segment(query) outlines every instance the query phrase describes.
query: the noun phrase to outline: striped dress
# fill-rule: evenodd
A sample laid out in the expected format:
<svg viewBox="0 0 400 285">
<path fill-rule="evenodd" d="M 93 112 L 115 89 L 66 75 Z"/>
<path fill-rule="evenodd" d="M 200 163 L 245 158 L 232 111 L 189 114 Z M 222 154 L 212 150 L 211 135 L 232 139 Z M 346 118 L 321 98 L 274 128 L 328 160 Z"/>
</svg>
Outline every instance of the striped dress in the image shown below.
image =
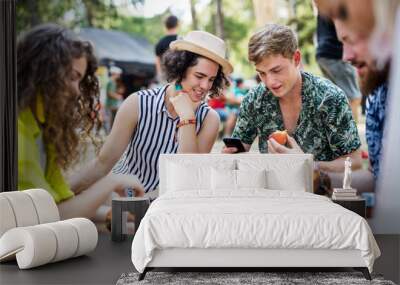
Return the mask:
<svg viewBox="0 0 400 285">
<path fill-rule="evenodd" d="M 173 119 L 169 114 L 165 105 L 164 98 L 168 85 L 158 88 L 150 89 L 137 92 L 139 107 L 138 121 L 136 130 L 129 143 L 124 153 L 111 171 L 116 174 L 131 174 L 136 175 L 144 187 L 146 193 L 155 190 L 159 183 L 159 178 L 158 163 L 160 154 L 176 153 L 178 148 L 178 143 L 176 139 L 176 128 L 179 121 L 179 117 Z M 205 103 L 202 103 L 195 112 L 196 120 L 196 134 L 200 131 L 203 122 L 210 109 Z"/>
</svg>

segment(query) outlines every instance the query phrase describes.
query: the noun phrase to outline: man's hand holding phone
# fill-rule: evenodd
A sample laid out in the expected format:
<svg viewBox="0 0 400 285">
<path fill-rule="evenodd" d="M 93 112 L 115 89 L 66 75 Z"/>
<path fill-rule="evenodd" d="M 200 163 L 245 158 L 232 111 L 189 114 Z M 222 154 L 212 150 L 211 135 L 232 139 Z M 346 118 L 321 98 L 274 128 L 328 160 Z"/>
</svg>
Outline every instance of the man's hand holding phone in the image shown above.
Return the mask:
<svg viewBox="0 0 400 285">
<path fill-rule="evenodd" d="M 222 139 L 225 144 L 225 146 L 222 150 L 222 153 L 228 154 L 232 154 L 237 153 L 246 152 L 246 150 L 240 139 L 236 138 L 231 138 L 227 137 Z"/>
<path fill-rule="evenodd" d="M 224 146 L 222 149 L 222 153 L 227 154 L 233 154 L 238 153 L 238 151 L 236 147 L 228 147 Z"/>
</svg>

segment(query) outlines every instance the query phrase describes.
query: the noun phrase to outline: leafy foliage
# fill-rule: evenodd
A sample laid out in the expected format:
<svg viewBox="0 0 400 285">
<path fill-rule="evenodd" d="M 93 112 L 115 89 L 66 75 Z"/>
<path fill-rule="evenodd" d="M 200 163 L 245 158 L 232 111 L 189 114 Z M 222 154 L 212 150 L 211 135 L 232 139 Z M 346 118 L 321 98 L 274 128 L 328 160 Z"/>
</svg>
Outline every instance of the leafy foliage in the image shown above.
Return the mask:
<svg viewBox="0 0 400 285">
<path fill-rule="evenodd" d="M 312 3 L 308 0 L 296 0 L 295 9 L 295 14 L 293 18 L 288 19 L 287 24 L 295 27 L 298 35 L 299 45 L 303 55 L 303 60 L 306 65 L 315 65 L 315 57 L 314 36 L 316 29 L 316 18 L 313 13 Z"/>
<path fill-rule="evenodd" d="M 52 22 L 61 24 L 70 28 L 83 27 L 92 27 L 108 29 L 113 27 L 115 22 L 121 17 L 118 12 L 118 10 L 114 0 L 17 0 L 16 10 L 17 26 L 16 24 L 17 34 L 34 26 L 41 23 Z M 129 0 L 132 4 L 136 5 L 145 1 L 143 0 Z"/>
<path fill-rule="evenodd" d="M 252 1 L 251 0 L 237 1 L 228 1 L 223 1 L 224 25 L 224 29 L 225 39 L 229 48 L 229 58 L 235 67 L 235 73 L 243 76 L 250 77 L 255 74 L 254 67 L 247 61 L 247 48 L 248 40 L 255 27 L 255 20 Z M 201 13 L 203 15 L 210 15 L 201 19 L 204 21 L 200 23 L 200 27 L 207 31 L 215 34 L 215 18 L 216 16 L 215 5 L 210 5 L 206 10 Z"/>
<path fill-rule="evenodd" d="M 150 18 L 128 15 L 124 13 L 121 1 L 113 0 L 17 0 L 17 33 L 28 29 L 37 24 L 47 22 L 55 22 L 73 29 L 81 27 L 93 27 L 105 29 L 115 29 L 144 37 L 154 44 L 164 35 L 163 20 L 170 12 L 168 11 Z M 248 77 L 255 75 L 254 67 L 247 61 L 247 46 L 249 38 L 255 30 L 255 14 L 252 0 L 233 1 L 223 0 L 222 4 L 224 20 L 224 35 L 229 48 L 229 57 L 235 68 L 235 73 Z M 312 11 L 311 0 L 295 0 L 294 17 L 288 20 L 287 24 L 294 26 L 298 33 L 300 47 L 302 51 L 304 63 L 314 71 L 312 66 L 316 66 L 315 59 L 315 50 L 313 42 L 313 37 L 316 27 L 316 21 Z M 201 11 L 197 11 L 198 28 L 216 34 L 216 0 L 211 0 L 210 4 Z M 184 34 L 191 29 L 191 24 L 181 27 L 180 33 Z M 143 4 L 146 0 L 128 0 L 135 5 Z M 192 4 L 196 4 L 196 0 L 191 0 Z M 293 0 L 287 0 L 293 4 Z"/>
<path fill-rule="evenodd" d="M 138 35 L 147 39 L 150 43 L 155 44 L 164 34 L 163 20 L 170 11 L 166 11 L 165 13 L 149 18 L 130 16 L 120 16 L 114 20 L 110 27 L 110 28 L 133 34 Z"/>
<path fill-rule="evenodd" d="M 17 33 L 30 28 L 35 25 L 46 22 L 52 22 L 63 23 L 63 18 L 66 12 L 74 8 L 75 0 L 55 0 L 51 1 L 41 0 L 17 0 L 16 5 L 16 25 Z"/>
</svg>

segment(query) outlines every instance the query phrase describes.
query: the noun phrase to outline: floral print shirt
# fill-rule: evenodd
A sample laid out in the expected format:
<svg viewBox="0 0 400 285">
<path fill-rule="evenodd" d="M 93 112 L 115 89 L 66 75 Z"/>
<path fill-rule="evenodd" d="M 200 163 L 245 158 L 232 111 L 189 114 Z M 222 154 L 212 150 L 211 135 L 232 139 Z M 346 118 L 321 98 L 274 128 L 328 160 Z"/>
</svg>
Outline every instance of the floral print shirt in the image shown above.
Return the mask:
<svg viewBox="0 0 400 285">
<path fill-rule="evenodd" d="M 386 100 L 388 91 L 388 87 L 387 84 L 383 84 L 375 89 L 368 97 L 366 103 L 366 138 L 368 146 L 368 153 L 373 175 L 377 178 L 379 171 L 379 160 L 381 155 L 382 149 L 382 143 L 384 127 L 385 119 Z"/>
<path fill-rule="evenodd" d="M 358 149 L 361 145 L 356 124 L 353 119 L 351 110 L 347 99 L 343 91 L 328 80 L 318 77 L 306 72 L 301 72 L 302 78 L 302 107 L 295 131 L 291 134 L 304 152 L 313 154 L 316 161 L 332 161 L 339 157 L 350 153 Z M 285 129 L 278 99 L 267 89 L 263 83 L 261 83 L 250 90 L 241 105 L 238 119 L 232 136 L 239 138 L 246 144 L 251 145 L 257 136 L 259 137 L 259 151 L 262 153 L 268 153 L 267 141 L 270 134 L 277 130 L 283 130 Z"/>
</svg>

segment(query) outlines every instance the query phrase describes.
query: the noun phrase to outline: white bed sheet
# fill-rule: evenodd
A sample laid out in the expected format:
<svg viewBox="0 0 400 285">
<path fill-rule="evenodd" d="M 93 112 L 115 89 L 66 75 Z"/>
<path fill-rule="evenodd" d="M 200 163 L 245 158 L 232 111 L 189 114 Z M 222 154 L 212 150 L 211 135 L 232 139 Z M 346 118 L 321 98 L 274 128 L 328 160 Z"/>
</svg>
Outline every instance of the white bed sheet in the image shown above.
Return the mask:
<svg viewBox="0 0 400 285">
<path fill-rule="evenodd" d="M 141 273 L 152 258 L 155 249 L 177 248 L 267 248 L 280 249 L 284 248 L 295 249 L 356 249 L 360 251 L 367 267 L 371 273 L 374 261 L 381 254 L 366 220 L 354 213 L 332 202 L 328 198 L 310 193 L 294 191 L 283 191 L 260 189 L 249 189 L 238 191 L 231 191 L 227 190 L 209 194 L 197 191 L 174 192 L 166 193 L 153 202 L 138 228 L 132 244 L 132 261 L 136 269 Z"/>
</svg>

